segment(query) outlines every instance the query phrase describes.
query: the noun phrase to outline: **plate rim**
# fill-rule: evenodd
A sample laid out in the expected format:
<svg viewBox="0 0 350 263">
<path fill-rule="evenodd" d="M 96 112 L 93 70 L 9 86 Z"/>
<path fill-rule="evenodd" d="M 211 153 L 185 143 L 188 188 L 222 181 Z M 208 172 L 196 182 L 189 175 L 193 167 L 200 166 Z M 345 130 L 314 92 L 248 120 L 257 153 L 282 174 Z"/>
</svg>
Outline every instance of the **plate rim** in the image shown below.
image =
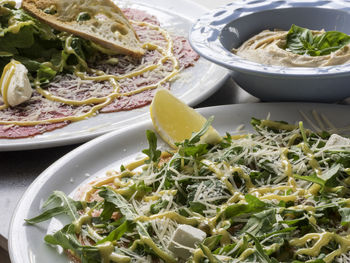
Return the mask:
<svg viewBox="0 0 350 263">
<path fill-rule="evenodd" d="M 116 124 L 124 126 L 134 125 L 130 122 L 144 122 L 148 121 L 148 110 L 135 116 L 131 116 L 130 120 L 126 122 L 119 120 L 116 122 L 112 121 L 115 126 L 111 129 L 105 128 L 99 130 L 99 128 L 90 132 L 82 128 L 84 124 L 80 120 L 81 126 L 81 130 L 85 131 L 81 135 L 78 128 L 73 131 L 65 131 L 66 126 L 53 131 L 49 131 L 44 133 L 47 137 L 42 138 L 38 137 L 40 134 L 32 137 L 13 139 L 0 139 L 0 152 L 5 152 L 25 150 L 34 150 L 76 144 L 88 141 L 103 134 L 119 129 L 119 128 Z M 179 98 L 185 101 L 188 105 L 193 106 L 198 104 L 208 98 L 220 88 L 227 80 L 230 76 L 230 72 L 224 68 L 211 63 L 203 57 L 200 59 L 211 65 L 217 76 L 217 81 L 205 89 L 201 89 L 201 92 L 191 90 L 189 94 L 185 94 L 189 92 L 182 87 L 183 92 Z M 157 7 L 157 11 L 182 17 L 189 22 L 189 31 L 196 18 L 194 18 L 189 16 L 188 12 L 185 14 L 180 14 L 175 11 L 171 0 L 166 1 L 162 0 L 149 0 L 151 1 L 138 0 L 131 2 L 127 0 L 123 0 L 121 4 L 124 5 L 140 5 L 150 9 L 153 2 Z M 208 8 L 193 1 L 187 0 L 178 0 L 182 3 L 199 10 L 198 12 L 203 14 L 209 10 Z M 50 132 L 54 132 L 56 131 L 61 132 L 67 136 L 56 134 L 50 134 Z M 145 106 L 134 110 L 135 111 L 141 111 L 150 105 Z M 197 96 L 193 97 L 191 92 L 199 93 Z M 108 119 L 104 121 L 105 125 L 113 116 L 111 118 L 105 117 Z M 185 30 L 185 35 L 189 36 L 189 32 Z M 101 114 L 105 116 L 112 113 Z M 20 0 L 15 1 L 19 4 Z M 171 89 L 172 92 L 177 90 Z M 196 82 L 194 78 L 192 82 Z M 66 125 L 70 126 L 71 124 Z"/>
</svg>

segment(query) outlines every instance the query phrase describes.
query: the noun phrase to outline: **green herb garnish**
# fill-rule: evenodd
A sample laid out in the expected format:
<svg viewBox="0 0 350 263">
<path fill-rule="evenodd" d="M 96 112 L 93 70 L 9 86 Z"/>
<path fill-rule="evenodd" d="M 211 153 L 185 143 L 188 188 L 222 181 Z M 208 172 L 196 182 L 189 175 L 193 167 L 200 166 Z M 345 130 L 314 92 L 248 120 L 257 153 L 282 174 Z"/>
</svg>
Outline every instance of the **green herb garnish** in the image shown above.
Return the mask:
<svg viewBox="0 0 350 263">
<path fill-rule="evenodd" d="M 340 49 L 346 45 L 350 43 L 350 36 L 344 33 L 336 31 L 329 31 L 319 34 L 313 34 L 311 30 L 294 25 L 293 24 L 287 35 L 287 42 L 285 48 L 286 50 L 300 55 L 321 56 L 327 55 L 335 51 Z"/>
</svg>

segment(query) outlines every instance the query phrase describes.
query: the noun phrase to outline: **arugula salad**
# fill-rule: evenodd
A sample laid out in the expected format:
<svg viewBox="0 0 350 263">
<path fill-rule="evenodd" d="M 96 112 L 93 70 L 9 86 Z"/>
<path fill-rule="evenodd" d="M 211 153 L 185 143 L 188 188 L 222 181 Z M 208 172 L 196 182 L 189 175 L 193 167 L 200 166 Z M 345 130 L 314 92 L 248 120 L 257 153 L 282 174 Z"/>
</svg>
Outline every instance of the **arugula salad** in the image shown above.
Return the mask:
<svg viewBox="0 0 350 263">
<path fill-rule="evenodd" d="M 75 200 L 56 190 L 43 206 L 43 213 L 25 221 L 29 224 L 37 224 L 63 213 L 71 218 L 71 222 L 58 231 L 44 236 L 47 244 L 61 246 L 73 261 L 90 263 L 105 262 L 208 262 L 212 263 L 227 262 L 254 262 L 273 263 L 277 262 L 312 263 L 350 262 L 350 140 L 334 134 L 312 132 L 304 128 L 302 122 L 297 126 L 286 123 L 252 118 L 251 122 L 256 132 L 244 135 L 226 135 L 218 145 L 199 144 L 200 138 L 210 126 L 211 118 L 199 133 L 194 133 L 191 138 L 179 143 L 177 151 L 161 152 L 157 147 L 157 136 L 151 131 L 146 132 L 150 147 L 142 152 L 148 157 L 130 164 L 121 166 L 119 171 L 110 171 L 106 177 L 98 179 L 80 190 L 79 199 Z"/>
</svg>

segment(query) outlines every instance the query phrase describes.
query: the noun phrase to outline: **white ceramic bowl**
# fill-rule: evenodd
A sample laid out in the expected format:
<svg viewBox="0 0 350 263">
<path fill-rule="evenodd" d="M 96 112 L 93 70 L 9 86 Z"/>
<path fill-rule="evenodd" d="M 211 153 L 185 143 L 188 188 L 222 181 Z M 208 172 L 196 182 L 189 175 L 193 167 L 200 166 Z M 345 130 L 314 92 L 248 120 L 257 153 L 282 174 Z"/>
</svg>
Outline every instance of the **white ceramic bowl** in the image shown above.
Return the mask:
<svg viewBox="0 0 350 263">
<path fill-rule="evenodd" d="M 232 53 L 231 50 L 240 46 L 244 41 L 266 29 L 281 29 L 288 30 L 292 24 L 312 29 L 338 30 L 350 35 L 350 3 L 345 0 L 322 1 L 318 0 L 295 0 L 283 1 L 259 0 L 239 1 L 235 0 L 233 3 L 210 12 L 199 19 L 193 26 L 190 32 L 190 42 L 194 49 L 203 57 L 217 64 L 232 70 L 234 78 L 241 87 L 253 95 L 265 101 L 306 101 L 335 102 L 350 97 L 350 64 L 316 68 L 307 68 L 268 66 L 246 60 Z"/>
</svg>

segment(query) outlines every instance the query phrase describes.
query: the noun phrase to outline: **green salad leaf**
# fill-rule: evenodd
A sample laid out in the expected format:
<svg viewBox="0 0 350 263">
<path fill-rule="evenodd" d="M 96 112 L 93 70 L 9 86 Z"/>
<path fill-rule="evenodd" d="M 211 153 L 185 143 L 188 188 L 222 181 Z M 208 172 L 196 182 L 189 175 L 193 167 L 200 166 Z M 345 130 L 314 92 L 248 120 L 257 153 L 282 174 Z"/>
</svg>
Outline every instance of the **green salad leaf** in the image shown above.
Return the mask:
<svg viewBox="0 0 350 263">
<path fill-rule="evenodd" d="M 319 34 L 314 34 L 311 30 L 294 25 L 292 25 L 288 33 L 285 48 L 286 50 L 300 55 L 321 56 L 327 55 L 341 48 L 350 43 L 350 36 L 344 33 L 336 31 L 329 31 Z"/>
<path fill-rule="evenodd" d="M 147 130 L 146 133 L 147 139 L 149 143 L 149 149 L 146 149 L 142 151 L 145 154 L 149 157 L 148 163 L 153 162 L 158 162 L 161 154 L 161 150 L 157 150 L 157 138 L 156 134 L 152 131 L 151 130 Z"/>
<path fill-rule="evenodd" d="M 30 79 L 33 85 L 42 86 L 49 83 L 57 74 L 64 71 L 71 72 L 75 70 L 87 70 L 87 65 L 86 58 L 92 57 L 96 51 L 89 41 L 64 33 L 58 32 L 31 16 L 21 9 L 16 9 L 13 1 L 2 1 L 0 4 L 0 74 L 7 63 L 14 59 L 22 63 L 28 69 Z"/>
<path fill-rule="evenodd" d="M 103 244 L 104 242 L 111 241 L 109 242 L 118 241 L 124 234 L 132 229 L 133 224 L 129 221 L 124 221 L 123 223 L 111 232 L 110 232 L 108 236 L 101 240 L 96 243 L 99 244 Z"/>
<path fill-rule="evenodd" d="M 68 249 L 81 258 L 82 262 L 97 263 L 101 262 L 101 255 L 99 249 L 95 246 L 85 246 L 81 245 L 76 235 L 75 228 L 74 224 L 69 224 L 59 231 L 56 232 L 52 235 L 45 235 L 45 242 L 51 245 L 58 245 L 65 249 Z"/>
<path fill-rule="evenodd" d="M 126 218 L 128 220 L 133 220 L 137 215 L 134 209 L 130 203 L 121 195 L 117 193 L 111 189 L 107 187 L 102 187 L 100 192 L 99 190 L 99 195 L 106 201 L 110 203 L 115 205 Z"/>
<path fill-rule="evenodd" d="M 158 201 L 150 206 L 150 210 L 151 214 L 156 214 L 158 213 L 164 208 L 168 205 L 169 201 L 167 200 L 159 199 Z"/>
<path fill-rule="evenodd" d="M 276 210 L 274 209 L 269 209 L 258 213 L 253 214 L 249 219 L 247 223 L 243 229 L 242 228 L 242 232 L 248 232 L 253 235 L 256 236 L 261 236 L 265 234 L 266 233 L 271 232 L 272 228 L 273 225 L 276 224 Z"/>
<path fill-rule="evenodd" d="M 223 215 L 225 218 L 229 218 L 243 214 L 260 212 L 268 208 L 270 206 L 257 198 L 249 194 L 248 193 L 245 197 L 247 204 L 234 204 L 229 206 L 224 210 Z"/>
<path fill-rule="evenodd" d="M 30 219 L 26 219 L 27 224 L 34 224 L 45 221 L 51 218 L 61 214 L 66 214 L 70 216 L 75 221 L 79 216 L 78 211 L 83 209 L 85 205 L 82 202 L 73 200 L 73 199 L 67 196 L 61 191 L 54 191 L 48 199 L 44 204 L 42 209 L 46 210 L 41 214 L 35 217 Z"/>
<path fill-rule="evenodd" d="M 266 253 L 263 248 L 263 247 L 259 241 L 255 236 L 250 233 L 246 233 L 254 242 L 256 250 L 259 260 L 259 262 L 264 263 L 278 263 L 278 261 L 274 258 L 270 258 Z"/>
</svg>

